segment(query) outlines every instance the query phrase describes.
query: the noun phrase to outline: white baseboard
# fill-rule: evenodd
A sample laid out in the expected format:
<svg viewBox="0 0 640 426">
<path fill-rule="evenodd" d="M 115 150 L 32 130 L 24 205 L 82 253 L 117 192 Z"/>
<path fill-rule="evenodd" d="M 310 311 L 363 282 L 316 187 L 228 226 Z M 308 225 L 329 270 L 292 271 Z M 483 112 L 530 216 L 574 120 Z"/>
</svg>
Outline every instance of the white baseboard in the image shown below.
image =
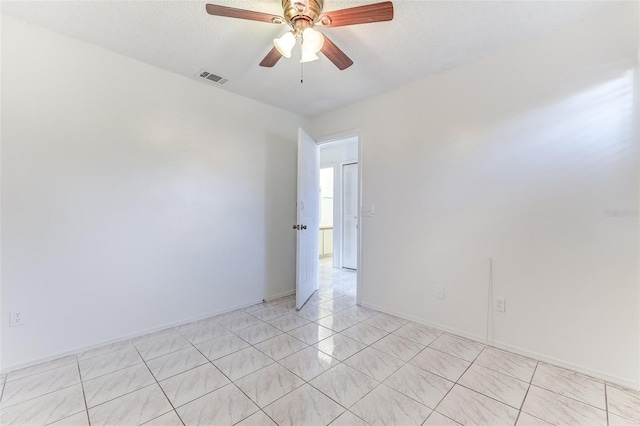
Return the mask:
<svg viewBox="0 0 640 426">
<path fill-rule="evenodd" d="M 610 375 L 606 373 L 588 368 L 581 365 L 552 357 L 536 352 L 529 351 L 506 343 L 493 340 L 489 340 L 488 345 L 500 349 L 519 355 L 552 365 L 564 368 L 613 384 L 634 390 L 640 390 L 640 382 L 635 382 L 628 379 Z M 480 343 L 485 344 L 485 338 L 465 331 L 450 327 L 437 323 L 431 322 L 399 312 L 365 302 L 361 302 L 362 306 L 395 316 L 445 332 L 469 339 Z"/>
<path fill-rule="evenodd" d="M 251 306 L 262 302 L 262 300 L 253 300 L 241 303 L 232 308 L 220 310 L 197 316 L 171 323 L 167 323 L 163 325 L 128 334 L 119 338 L 102 341 L 93 345 L 77 347 L 71 350 L 62 352 L 49 356 L 34 360 L 24 363 L 12 365 L 8 367 L 4 367 L 0 370 L 0 374 L 4 374 L 13 371 L 50 361 L 66 356 L 80 353 L 103 346 L 110 344 L 128 340 L 144 335 L 170 328 L 176 327 L 196 321 Z M 282 297 L 296 292 L 294 291 L 272 298 Z"/>
<path fill-rule="evenodd" d="M 265 297 L 265 300 L 270 301 L 283 297 L 289 296 L 295 294 L 295 289 L 293 290 L 284 292 L 269 296 Z"/>
</svg>

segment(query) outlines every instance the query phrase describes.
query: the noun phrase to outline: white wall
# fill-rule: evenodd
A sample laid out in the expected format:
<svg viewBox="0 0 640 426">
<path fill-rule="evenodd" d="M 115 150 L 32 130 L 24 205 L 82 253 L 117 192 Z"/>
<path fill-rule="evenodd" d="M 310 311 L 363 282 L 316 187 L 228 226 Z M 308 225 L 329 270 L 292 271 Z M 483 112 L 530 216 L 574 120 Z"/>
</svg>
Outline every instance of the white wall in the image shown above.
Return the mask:
<svg viewBox="0 0 640 426">
<path fill-rule="evenodd" d="M 296 138 L 297 127 L 307 121 L 298 116 L 147 65 L 7 17 L 2 17 L 2 299 L 1 304 L 2 370 L 66 352 L 223 311 L 295 290 L 295 234 L 289 230 L 295 219 Z M 21 309 L 26 317 L 25 326 L 8 328 L 9 309 Z"/>
<path fill-rule="evenodd" d="M 334 222 L 333 251 L 333 266 L 337 268 L 342 268 L 342 165 L 350 163 L 358 162 L 358 140 L 357 136 L 352 136 L 347 138 L 320 145 L 320 167 L 334 167 L 334 191 L 333 216 Z"/>
<path fill-rule="evenodd" d="M 375 204 L 375 218 L 363 218 L 361 298 L 365 304 L 484 341 L 489 257 L 493 258 L 495 295 L 506 297 L 506 314 L 494 313 L 490 339 L 494 344 L 633 386 L 640 385 L 639 230 L 638 217 L 605 217 L 605 209 L 639 209 L 639 192 L 638 101 L 638 2 L 633 2 L 501 53 L 315 118 L 312 131 L 317 138 L 358 128 L 362 146 L 363 204 Z M 434 298 L 434 286 L 445 286 L 445 300 Z"/>
</svg>

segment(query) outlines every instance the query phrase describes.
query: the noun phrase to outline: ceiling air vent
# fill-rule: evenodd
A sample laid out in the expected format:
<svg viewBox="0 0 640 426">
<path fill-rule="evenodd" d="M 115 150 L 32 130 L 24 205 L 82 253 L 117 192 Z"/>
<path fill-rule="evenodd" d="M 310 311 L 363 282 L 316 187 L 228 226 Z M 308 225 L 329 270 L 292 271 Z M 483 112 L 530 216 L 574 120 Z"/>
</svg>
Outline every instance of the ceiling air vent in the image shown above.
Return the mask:
<svg viewBox="0 0 640 426">
<path fill-rule="evenodd" d="M 207 81 L 214 84 L 221 85 L 225 84 L 229 80 L 225 78 L 218 75 L 216 75 L 207 71 L 203 69 L 198 72 L 197 77 L 198 77 Z"/>
</svg>

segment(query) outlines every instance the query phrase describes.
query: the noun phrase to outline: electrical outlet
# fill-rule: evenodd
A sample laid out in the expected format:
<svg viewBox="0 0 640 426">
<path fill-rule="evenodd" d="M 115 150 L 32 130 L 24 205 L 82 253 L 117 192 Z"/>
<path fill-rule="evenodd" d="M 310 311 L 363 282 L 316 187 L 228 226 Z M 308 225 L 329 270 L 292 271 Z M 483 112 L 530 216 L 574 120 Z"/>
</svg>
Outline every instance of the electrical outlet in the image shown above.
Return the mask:
<svg viewBox="0 0 640 426">
<path fill-rule="evenodd" d="M 374 217 L 375 213 L 374 205 L 372 204 L 362 205 L 362 216 L 365 217 Z"/>
<path fill-rule="evenodd" d="M 14 327 L 24 325 L 24 317 L 21 311 L 16 310 L 12 310 L 11 312 L 10 310 L 10 327 Z"/>
<path fill-rule="evenodd" d="M 504 297 L 495 297 L 494 300 L 494 310 L 499 312 L 503 312 L 504 313 L 506 309 L 506 301 Z"/>
<path fill-rule="evenodd" d="M 444 288 L 443 286 L 437 286 L 435 287 L 436 291 L 436 298 L 439 299 L 445 299 Z"/>
</svg>

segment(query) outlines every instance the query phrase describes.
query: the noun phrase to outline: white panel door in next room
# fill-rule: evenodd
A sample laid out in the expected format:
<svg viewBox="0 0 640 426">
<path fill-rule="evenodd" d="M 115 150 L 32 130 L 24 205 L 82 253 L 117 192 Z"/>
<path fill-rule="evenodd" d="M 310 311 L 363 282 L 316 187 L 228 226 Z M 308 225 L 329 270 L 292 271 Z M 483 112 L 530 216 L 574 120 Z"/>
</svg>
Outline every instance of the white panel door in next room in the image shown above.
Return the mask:
<svg viewBox="0 0 640 426">
<path fill-rule="evenodd" d="M 357 269 L 358 243 L 357 245 L 358 228 L 358 163 L 344 164 L 342 170 L 343 176 L 342 180 L 343 186 L 343 212 L 342 216 L 343 222 L 343 254 L 342 265 L 344 268 Z"/>
</svg>

